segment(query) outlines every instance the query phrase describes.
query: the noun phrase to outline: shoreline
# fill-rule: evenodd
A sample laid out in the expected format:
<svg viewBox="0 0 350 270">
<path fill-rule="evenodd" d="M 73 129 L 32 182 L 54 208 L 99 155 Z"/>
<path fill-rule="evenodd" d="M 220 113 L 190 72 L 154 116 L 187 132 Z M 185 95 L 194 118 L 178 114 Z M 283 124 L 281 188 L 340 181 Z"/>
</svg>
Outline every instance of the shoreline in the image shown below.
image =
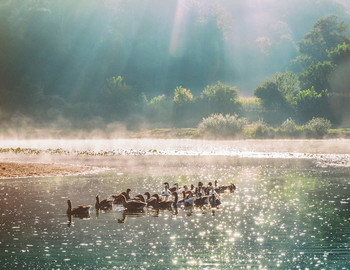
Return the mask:
<svg viewBox="0 0 350 270">
<path fill-rule="evenodd" d="M 60 164 L 42 163 L 37 163 L 31 162 L 31 163 L 15 161 L 8 161 L 4 162 L 0 161 L 0 179 L 10 179 L 32 177 L 44 177 L 63 176 L 80 174 L 90 172 L 92 171 L 92 167 L 75 165 Z"/>
</svg>

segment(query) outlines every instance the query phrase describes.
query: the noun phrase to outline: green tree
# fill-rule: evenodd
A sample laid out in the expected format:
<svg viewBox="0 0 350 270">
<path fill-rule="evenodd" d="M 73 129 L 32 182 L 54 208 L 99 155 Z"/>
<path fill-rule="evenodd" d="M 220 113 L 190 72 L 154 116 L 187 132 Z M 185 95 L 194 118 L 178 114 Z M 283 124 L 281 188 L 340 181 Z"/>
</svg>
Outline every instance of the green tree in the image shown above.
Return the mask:
<svg viewBox="0 0 350 270">
<path fill-rule="evenodd" d="M 332 63 L 336 64 L 337 65 L 345 63 L 350 60 L 350 41 L 349 43 L 345 43 L 345 42 L 341 44 L 338 44 L 338 46 L 332 50 L 326 51 L 328 52 L 328 56 Z"/>
<path fill-rule="evenodd" d="M 301 89 L 309 89 L 313 87 L 314 87 L 317 92 L 319 93 L 323 90 L 327 89 L 331 91 L 330 78 L 333 73 L 335 69 L 335 68 L 334 64 L 329 61 L 325 61 L 323 62 L 319 62 L 316 64 L 311 65 L 303 72 L 298 74 L 299 78 L 300 84 Z"/>
<path fill-rule="evenodd" d="M 284 95 L 283 97 L 283 93 L 278 90 L 278 85 L 273 81 L 269 79 L 267 79 L 254 90 L 254 95 L 258 98 L 259 98 L 264 109 L 269 110 L 279 110 L 284 105 L 286 101 Z"/>
<path fill-rule="evenodd" d="M 172 113 L 173 101 L 163 94 L 164 95 L 157 96 L 151 99 L 147 104 L 148 114 L 149 119 L 153 122 L 160 122 L 164 124 L 170 122 Z"/>
<path fill-rule="evenodd" d="M 192 94 L 190 90 L 188 89 L 183 88 L 182 86 L 177 86 L 174 91 L 173 104 L 174 105 L 173 110 L 173 123 L 177 126 L 182 127 L 193 126 L 194 116 L 193 107 L 193 103 L 194 99 Z"/>
<path fill-rule="evenodd" d="M 293 115 L 294 111 L 293 105 L 295 96 L 299 91 L 299 82 L 297 76 L 290 72 L 284 73 L 277 73 L 273 75 L 271 79 L 267 79 L 262 83 L 254 90 L 254 94 L 259 100 L 263 109 L 263 117 L 267 122 L 276 123 L 280 123 L 289 117 Z"/>
<path fill-rule="evenodd" d="M 350 76 L 349 78 L 350 70 L 350 43 L 345 43 L 337 45 L 338 47 L 327 53 L 332 62 L 335 66 L 335 70 L 330 77 L 330 84 L 332 87 L 332 92 L 339 94 L 337 97 L 343 99 L 342 103 L 344 102 L 344 98 L 348 100 L 350 89 L 349 87 L 350 83 Z M 336 110 L 340 109 L 340 106 L 335 105 Z"/>
<path fill-rule="evenodd" d="M 217 113 L 228 114 L 239 113 L 241 110 L 241 105 L 238 99 L 238 92 L 237 87 L 233 86 L 226 85 L 218 81 L 216 85 L 207 86 L 202 92 L 199 99 L 204 107 L 206 115 Z"/>
<path fill-rule="evenodd" d="M 137 103 L 137 96 L 133 87 L 125 83 L 123 77 L 119 76 L 117 77 L 113 76 L 113 77 L 107 79 L 104 87 L 102 93 L 101 100 L 102 104 L 101 105 L 105 112 L 107 117 L 111 120 L 116 119 L 120 119 L 128 115 L 134 111 Z"/>
<path fill-rule="evenodd" d="M 292 102 L 294 100 L 293 99 L 300 90 L 300 82 L 297 75 L 291 72 L 292 71 L 288 71 L 284 73 L 277 72 L 272 76 L 272 80 L 274 81 L 277 86 L 278 90 L 282 93 L 288 102 Z"/>
<path fill-rule="evenodd" d="M 304 39 L 298 43 L 299 47 L 299 51 L 301 55 L 305 55 L 311 57 L 314 63 L 322 62 L 328 60 L 328 55 L 327 50 L 331 50 L 341 44 L 345 42 L 349 42 L 349 38 L 344 35 L 348 29 L 348 25 L 343 22 L 337 22 L 338 18 L 336 15 L 331 15 L 326 17 L 322 18 L 315 22 L 311 31 L 304 35 Z"/>
<path fill-rule="evenodd" d="M 181 106 L 188 103 L 193 101 L 193 96 L 191 92 L 190 93 L 190 89 L 186 89 L 181 86 L 179 86 L 175 88 L 174 92 L 174 96 L 173 100 L 174 102 L 177 106 Z"/>
<path fill-rule="evenodd" d="M 305 122 L 315 117 L 323 117 L 328 119 L 332 118 L 331 112 L 329 104 L 329 95 L 327 90 L 324 90 L 319 93 L 312 87 L 307 90 L 300 91 L 295 98 L 296 109 L 297 117 L 301 122 Z"/>
</svg>

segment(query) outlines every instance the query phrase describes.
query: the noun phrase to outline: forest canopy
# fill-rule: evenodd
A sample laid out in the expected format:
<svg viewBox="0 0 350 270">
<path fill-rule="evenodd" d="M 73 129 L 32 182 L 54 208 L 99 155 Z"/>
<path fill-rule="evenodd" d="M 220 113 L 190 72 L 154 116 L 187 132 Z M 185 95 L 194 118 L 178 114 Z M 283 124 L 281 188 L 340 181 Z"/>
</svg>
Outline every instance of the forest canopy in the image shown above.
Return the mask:
<svg viewBox="0 0 350 270">
<path fill-rule="evenodd" d="M 122 122 L 132 129 L 141 125 L 190 127 L 197 126 L 204 118 L 216 113 L 239 115 L 253 121 L 260 119 L 277 126 L 290 117 L 301 123 L 308 121 L 314 117 L 323 117 L 332 121 L 334 125 L 347 124 L 345 120 L 350 113 L 347 109 L 349 102 L 350 41 L 349 37 L 350 7 L 347 1 L 272 1 L 181 0 L 168 2 L 157 0 L 136 1 L 104 0 L 80 0 L 70 1 L 30 0 L 19 3 L 13 0 L 2 0 L 0 4 L 0 120 L 4 123 L 17 124 L 19 117 L 24 116 L 36 123 L 69 123 L 77 127 L 89 127 L 103 123 Z"/>
</svg>

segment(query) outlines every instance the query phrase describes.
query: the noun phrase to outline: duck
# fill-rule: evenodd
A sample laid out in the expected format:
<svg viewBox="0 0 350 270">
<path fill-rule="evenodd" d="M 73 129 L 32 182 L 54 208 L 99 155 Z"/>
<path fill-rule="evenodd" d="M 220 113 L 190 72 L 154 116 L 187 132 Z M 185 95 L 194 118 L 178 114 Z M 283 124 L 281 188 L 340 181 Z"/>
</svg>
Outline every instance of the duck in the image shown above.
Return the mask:
<svg viewBox="0 0 350 270">
<path fill-rule="evenodd" d="M 161 194 L 161 195 L 166 201 L 171 195 L 171 191 L 169 190 L 169 186 L 168 182 L 164 182 L 165 189 Z"/>
<path fill-rule="evenodd" d="M 139 201 L 135 200 L 127 200 L 125 196 L 122 194 L 120 194 L 120 197 L 124 208 L 127 210 L 135 211 L 136 210 L 141 210 L 147 205 L 146 202 Z"/>
<path fill-rule="evenodd" d="M 131 190 L 129 187 L 126 191 L 126 196 L 124 197 L 128 200 L 130 200 L 130 194 Z"/>
<path fill-rule="evenodd" d="M 155 196 L 157 194 L 155 194 L 151 196 L 149 192 L 145 192 L 144 195 L 147 196 L 146 201 L 145 201 L 147 205 L 147 207 L 151 207 L 156 208 L 157 200 Z"/>
<path fill-rule="evenodd" d="M 96 199 L 95 208 L 99 210 L 104 210 L 111 209 L 113 205 L 113 199 L 103 199 L 101 202 L 99 199 L 99 195 L 96 195 Z"/>
<path fill-rule="evenodd" d="M 193 193 L 195 193 L 196 189 L 196 188 L 193 183 L 192 185 L 191 183 L 190 187 L 190 191 Z"/>
<path fill-rule="evenodd" d="M 113 194 L 110 196 L 114 198 L 114 202 L 112 203 L 117 204 L 122 204 L 121 196 L 120 196 L 121 194 L 124 195 L 126 199 L 126 200 L 130 200 L 130 194 L 131 190 L 129 187 L 126 191 L 125 193 L 125 191 L 120 193 L 120 194 Z"/>
<path fill-rule="evenodd" d="M 196 197 L 194 200 L 194 205 L 197 206 L 203 206 L 209 204 L 209 196 L 207 195 L 203 195 Z"/>
<path fill-rule="evenodd" d="M 171 208 L 171 207 L 173 203 L 173 201 L 171 200 L 160 200 L 160 198 L 158 194 L 155 194 L 153 195 L 156 199 L 155 207 L 153 208 L 162 209 L 166 209 Z"/>
<path fill-rule="evenodd" d="M 175 182 L 174 187 L 169 188 L 170 192 L 178 192 L 179 186 L 177 182 L 176 184 Z"/>
<path fill-rule="evenodd" d="M 171 193 L 177 191 L 179 187 L 178 184 L 179 183 L 175 183 L 173 187 L 170 188 L 170 186 L 168 182 L 165 182 L 162 184 L 167 185 L 168 189 Z"/>
<path fill-rule="evenodd" d="M 220 186 L 219 187 L 218 182 L 219 181 L 215 180 L 215 191 L 218 193 L 224 193 L 227 189 L 230 192 L 234 192 L 236 190 L 236 186 L 232 183 L 228 185 L 224 185 Z"/>
<path fill-rule="evenodd" d="M 133 199 L 134 200 L 139 200 L 143 202 L 145 202 L 145 200 L 142 194 L 140 194 L 136 195 Z"/>
<path fill-rule="evenodd" d="M 231 183 L 228 187 L 228 188 L 230 192 L 234 192 L 236 189 L 236 187 L 234 183 Z"/>
<path fill-rule="evenodd" d="M 214 182 L 214 186 L 215 192 L 220 193 L 224 193 L 226 189 L 227 186 L 220 186 L 219 187 L 218 182 L 216 179 Z"/>
<path fill-rule="evenodd" d="M 214 193 L 211 196 L 210 194 L 209 201 L 212 208 L 216 208 L 217 206 L 221 205 L 221 201 L 219 197 Z"/>
<path fill-rule="evenodd" d="M 194 203 L 194 200 L 193 195 L 191 191 L 186 191 L 188 192 L 183 191 L 182 193 L 184 198 L 183 201 L 184 199 L 184 206 L 187 207 L 193 207 Z"/>
<path fill-rule="evenodd" d="M 190 190 L 188 186 L 186 185 L 183 186 L 183 187 L 179 189 L 179 193 L 182 193 L 184 190 L 186 192 Z"/>
<path fill-rule="evenodd" d="M 178 198 L 178 194 L 177 192 L 173 192 L 172 195 L 174 196 L 174 200 L 172 206 L 173 204 L 174 209 L 175 208 L 179 207 L 184 206 L 184 199 L 183 199 L 179 201 Z"/>
<path fill-rule="evenodd" d="M 68 207 L 67 212 L 68 215 L 88 215 L 90 214 L 90 210 L 91 206 L 89 205 L 82 206 L 78 206 L 74 208 L 72 208 L 72 205 L 71 200 L 67 200 Z"/>
<path fill-rule="evenodd" d="M 198 184 L 198 188 L 202 188 L 203 186 L 203 182 L 199 181 Z"/>
<path fill-rule="evenodd" d="M 127 199 L 127 193 L 125 192 L 123 192 L 119 194 L 112 194 L 111 197 L 115 199 L 114 200 L 113 203 L 116 204 L 122 204 L 121 196 L 119 195 L 124 195 Z"/>
</svg>

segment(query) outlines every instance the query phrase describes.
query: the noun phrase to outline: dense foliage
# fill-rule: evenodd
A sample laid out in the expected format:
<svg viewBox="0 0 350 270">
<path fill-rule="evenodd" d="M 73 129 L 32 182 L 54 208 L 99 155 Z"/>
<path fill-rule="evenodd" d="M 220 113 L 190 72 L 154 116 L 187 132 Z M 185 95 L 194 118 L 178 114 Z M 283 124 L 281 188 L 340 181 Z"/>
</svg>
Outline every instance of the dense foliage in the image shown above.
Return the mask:
<svg viewBox="0 0 350 270">
<path fill-rule="evenodd" d="M 314 5 L 302 1 L 309 12 L 297 9 L 295 4 L 285 3 L 275 3 L 280 8 L 288 8 L 290 12 L 282 18 L 277 16 L 276 22 L 270 23 L 269 34 L 253 35 L 253 31 L 247 31 L 252 25 L 253 21 L 243 23 L 246 14 L 240 14 L 237 10 L 246 10 L 246 4 L 241 1 L 196 1 L 182 2 L 146 1 L 90 0 L 62 1 L 30 0 L 20 4 L 13 0 L 0 1 L 0 119 L 2 127 L 24 125 L 50 126 L 53 122 L 62 127 L 71 128 L 102 129 L 119 122 L 129 128 L 154 127 L 195 127 L 201 122 L 201 130 L 210 130 L 214 133 L 215 125 L 226 127 L 222 134 L 240 134 L 241 128 L 231 126 L 242 118 L 253 123 L 250 131 L 258 137 L 271 136 L 271 129 L 281 125 L 281 133 L 292 134 L 293 124 L 301 126 L 314 118 L 329 119 L 333 125 L 350 125 L 350 75 L 350 42 L 348 28 L 350 17 L 337 1 L 321 1 Z M 301 27 L 293 17 L 298 18 L 307 29 Z M 335 15 L 324 16 L 330 12 L 341 15 L 341 20 Z M 237 84 L 251 88 L 242 90 Z"/>
<path fill-rule="evenodd" d="M 338 22 L 337 17 L 333 15 L 317 20 L 311 31 L 304 35 L 304 39 L 299 42 L 299 50 L 300 54 L 292 63 L 299 63 L 300 67 L 300 72 L 296 73 L 286 72 L 284 76 L 276 74 L 271 79 L 267 79 L 256 88 L 254 94 L 260 100 L 263 109 L 262 115 L 267 122 L 274 124 L 280 124 L 286 119 L 291 117 L 295 118 L 298 122 L 303 123 L 315 117 L 321 117 L 332 121 L 334 125 L 344 124 L 349 114 L 348 105 L 350 88 L 348 72 L 349 72 L 350 39 L 345 34 L 349 26 L 343 22 Z M 283 90 L 281 85 L 288 85 L 287 91 Z"/>
</svg>

